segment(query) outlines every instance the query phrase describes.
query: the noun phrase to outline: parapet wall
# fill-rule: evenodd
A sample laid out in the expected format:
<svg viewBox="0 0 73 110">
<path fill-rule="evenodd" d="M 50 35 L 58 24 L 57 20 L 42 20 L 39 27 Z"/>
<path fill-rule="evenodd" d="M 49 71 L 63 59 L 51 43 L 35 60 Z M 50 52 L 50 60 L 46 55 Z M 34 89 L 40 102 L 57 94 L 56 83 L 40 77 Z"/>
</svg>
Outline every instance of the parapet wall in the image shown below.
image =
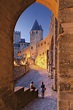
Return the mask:
<svg viewBox="0 0 73 110">
<path fill-rule="evenodd" d="M 0 94 L 1 95 L 2 95 L 2 98 L 0 98 L 0 110 L 22 110 L 27 104 L 33 100 L 38 97 L 38 90 L 34 90 L 36 91 L 32 90 L 31 92 L 29 88 L 18 87 L 17 86 L 14 90 L 13 94 L 11 90 L 5 91 L 6 90 L 2 90 L 2 92 L 3 94 Z M 1 90 L 0 92 L 1 93 Z"/>
<path fill-rule="evenodd" d="M 25 104 L 27 104 L 33 100 L 38 97 L 38 90 L 32 90 L 31 92 L 29 88 L 23 88 L 23 87 L 19 90 L 14 92 L 15 98 L 16 99 L 17 99 L 15 103 L 16 103 L 16 105 L 15 110 L 20 110 L 24 107 L 27 105 Z"/>
<path fill-rule="evenodd" d="M 30 70 L 29 65 L 21 65 L 19 66 L 14 66 L 14 80 L 16 80 L 24 75 Z"/>
</svg>

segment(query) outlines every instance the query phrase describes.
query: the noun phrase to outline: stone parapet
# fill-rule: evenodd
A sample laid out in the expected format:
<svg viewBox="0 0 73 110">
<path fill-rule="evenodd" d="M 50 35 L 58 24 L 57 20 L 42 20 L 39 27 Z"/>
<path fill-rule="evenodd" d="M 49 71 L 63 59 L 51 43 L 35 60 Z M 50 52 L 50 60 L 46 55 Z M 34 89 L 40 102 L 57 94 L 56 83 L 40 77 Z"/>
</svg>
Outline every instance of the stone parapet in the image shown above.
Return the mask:
<svg viewBox="0 0 73 110">
<path fill-rule="evenodd" d="M 21 65 L 19 66 L 14 66 L 14 80 L 16 80 L 24 75 L 30 70 L 29 65 Z"/>
<path fill-rule="evenodd" d="M 24 87 L 20 88 L 21 89 L 14 92 L 15 96 L 16 100 L 17 99 L 15 103 L 16 103 L 16 105 L 15 110 L 21 110 L 25 105 L 26 107 L 26 103 L 27 104 L 33 100 L 38 97 L 38 90 L 34 91 L 36 90 L 29 91 L 31 90 L 28 88 L 22 88 Z"/>
<path fill-rule="evenodd" d="M 21 110 L 25 105 L 26 107 L 26 103 L 27 104 L 33 100 L 38 97 L 38 90 L 34 91 L 36 90 L 29 91 L 31 90 L 29 88 L 17 87 L 14 89 L 14 93 L 13 94 L 11 90 L 4 91 L 3 89 L 2 99 L 1 97 L 0 100 L 0 110 Z"/>
</svg>

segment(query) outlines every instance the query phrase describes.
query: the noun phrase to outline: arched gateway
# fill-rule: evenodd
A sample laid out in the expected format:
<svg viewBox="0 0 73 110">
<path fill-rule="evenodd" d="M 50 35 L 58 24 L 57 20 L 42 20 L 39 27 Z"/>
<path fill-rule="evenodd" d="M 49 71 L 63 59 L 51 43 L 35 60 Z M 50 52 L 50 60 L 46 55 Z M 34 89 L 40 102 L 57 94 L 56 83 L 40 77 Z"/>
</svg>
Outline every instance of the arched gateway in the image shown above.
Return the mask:
<svg viewBox="0 0 73 110">
<path fill-rule="evenodd" d="M 18 101 L 17 98 L 18 96 L 15 95 L 13 91 L 14 84 L 13 77 L 13 33 L 15 25 L 19 17 L 26 8 L 35 2 L 41 3 L 42 4 L 49 8 L 53 13 L 57 19 L 59 24 L 58 29 L 58 57 L 57 68 L 58 86 L 58 105 L 57 109 L 60 110 L 73 110 L 73 73 L 72 75 L 73 69 L 73 58 L 72 54 L 73 46 L 73 25 L 73 0 L 0 0 L 0 110 L 17 110 L 21 108 L 22 104 L 21 105 L 22 99 L 20 101 L 20 105 L 18 109 L 17 108 Z"/>
</svg>

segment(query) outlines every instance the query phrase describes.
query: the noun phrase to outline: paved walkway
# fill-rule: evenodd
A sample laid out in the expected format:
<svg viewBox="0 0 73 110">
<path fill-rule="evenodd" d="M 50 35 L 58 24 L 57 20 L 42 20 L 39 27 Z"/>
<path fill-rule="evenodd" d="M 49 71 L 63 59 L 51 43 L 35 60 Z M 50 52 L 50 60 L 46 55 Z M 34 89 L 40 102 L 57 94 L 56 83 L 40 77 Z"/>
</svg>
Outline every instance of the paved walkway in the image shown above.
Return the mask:
<svg viewBox="0 0 73 110">
<path fill-rule="evenodd" d="M 18 81 L 15 86 L 16 88 L 18 86 L 29 87 L 31 81 L 33 81 L 36 88 L 38 88 L 39 92 L 39 97 L 40 98 L 36 99 L 27 105 L 23 110 L 57 110 L 57 93 L 51 89 L 53 82 L 53 80 L 48 77 L 48 72 L 45 70 L 38 67 L 34 65 L 30 67 L 32 68 L 31 69 L 29 73 L 28 73 L 23 77 L 19 80 Z M 40 86 L 42 81 L 44 82 L 46 86 L 45 97 L 43 100 L 41 97 L 40 90 Z"/>
</svg>

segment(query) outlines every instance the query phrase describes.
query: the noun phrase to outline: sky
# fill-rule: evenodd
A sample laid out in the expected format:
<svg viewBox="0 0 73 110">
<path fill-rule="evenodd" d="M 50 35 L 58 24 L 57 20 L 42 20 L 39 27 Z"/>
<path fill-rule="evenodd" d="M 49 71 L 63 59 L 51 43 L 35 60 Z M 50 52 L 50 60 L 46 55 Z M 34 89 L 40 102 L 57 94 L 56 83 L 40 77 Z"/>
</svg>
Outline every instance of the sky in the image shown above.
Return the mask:
<svg viewBox="0 0 73 110">
<path fill-rule="evenodd" d="M 36 19 L 41 26 L 42 26 L 43 32 L 43 38 L 45 38 L 48 34 L 49 32 L 50 20 L 52 12 L 47 8 L 45 6 L 35 2 L 36 3 L 34 3 L 27 8 L 21 15 L 18 20 L 15 27 L 15 31 L 20 31 L 21 33 L 21 38 L 24 38 L 26 42 L 30 42 L 30 32 L 35 21 Z"/>
</svg>

